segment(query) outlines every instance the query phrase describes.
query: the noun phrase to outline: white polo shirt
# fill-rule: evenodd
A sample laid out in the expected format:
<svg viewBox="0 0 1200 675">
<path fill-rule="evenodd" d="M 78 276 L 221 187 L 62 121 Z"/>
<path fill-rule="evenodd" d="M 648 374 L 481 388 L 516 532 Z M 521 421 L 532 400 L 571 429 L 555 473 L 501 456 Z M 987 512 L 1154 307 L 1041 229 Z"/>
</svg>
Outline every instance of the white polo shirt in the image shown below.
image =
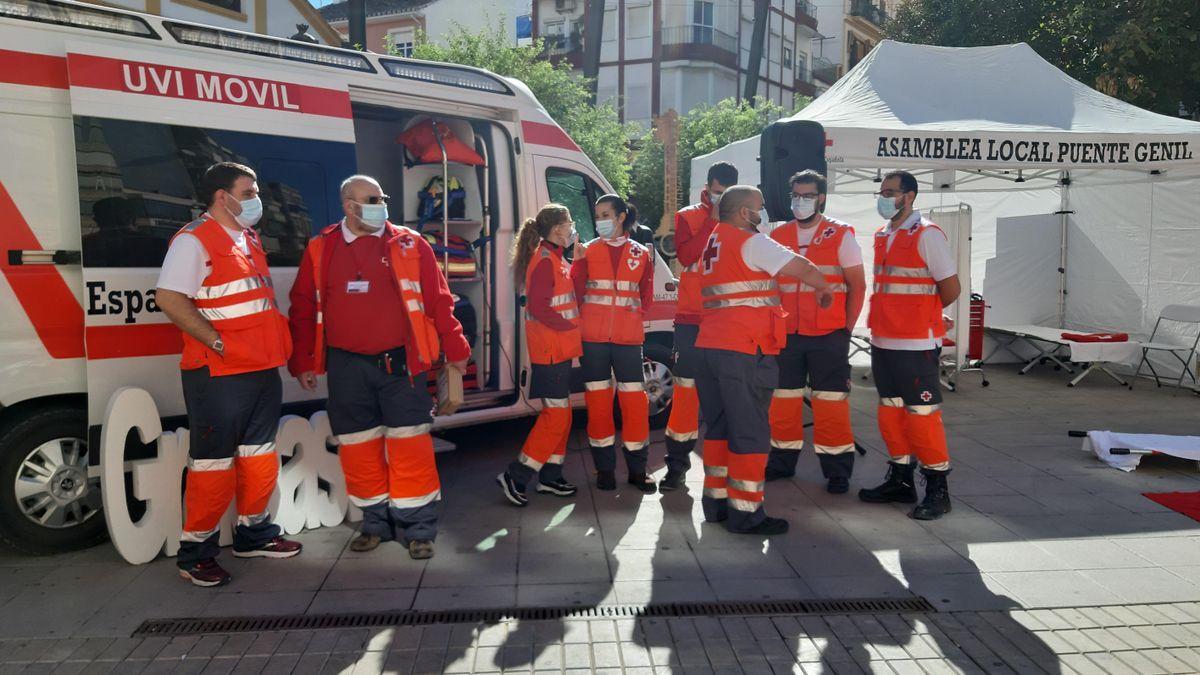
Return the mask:
<svg viewBox="0 0 1200 675">
<path fill-rule="evenodd" d="M 955 256 L 944 233 L 939 229 L 924 233 L 918 243 L 918 250 L 924 260 L 934 280 L 941 281 L 957 274 Z M 900 339 L 871 336 L 871 344 L 882 349 L 909 351 L 925 351 L 942 347 L 942 338 L 934 337 L 932 329 L 926 339 Z M 896 233 L 902 229 L 916 229 L 924 219 L 919 211 L 915 210 L 898 228 L 889 223 L 886 230 L 888 237 L 887 246 L 889 250 L 894 241 Z"/>
</svg>

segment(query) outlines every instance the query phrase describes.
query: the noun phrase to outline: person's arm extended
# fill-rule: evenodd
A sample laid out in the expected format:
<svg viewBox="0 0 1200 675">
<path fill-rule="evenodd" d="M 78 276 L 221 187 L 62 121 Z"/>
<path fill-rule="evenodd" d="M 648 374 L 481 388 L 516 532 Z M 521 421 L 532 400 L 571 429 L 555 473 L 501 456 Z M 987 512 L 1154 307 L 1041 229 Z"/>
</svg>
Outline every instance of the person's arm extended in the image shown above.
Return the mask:
<svg viewBox="0 0 1200 675">
<path fill-rule="evenodd" d="M 676 256 L 680 264 L 685 267 L 693 264 L 699 261 L 708 238 L 717 222 L 708 219 L 699 231 L 693 231 L 687 220 L 677 212 L 675 222 L 675 234 Z"/>
<path fill-rule="evenodd" d="M 866 292 L 865 273 L 863 265 L 842 268 L 847 287 L 846 312 L 847 330 L 852 331 L 855 327 L 864 305 Z"/>
<path fill-rule="evenodd" d="M 221 336 L 208 320 L 204 318 L 196 307 L 194 301 L 182 293 L 161 288 L 157 288 L 155 296 L 155 300 L 158 306 L 174 324 L 184 332 L 203 344 L 209 347 Z"/>
<path fill-rule="evenodd" d="M 817 297 L 818 305 L 823 308 L 829 307 L 832 301 L 832 294 L 829 285 L 819 267 L 803 256 L 797 255 L 780 269 L 779 275 L 797 278 L 803 283 L 813 288 Z"/>
</svg>

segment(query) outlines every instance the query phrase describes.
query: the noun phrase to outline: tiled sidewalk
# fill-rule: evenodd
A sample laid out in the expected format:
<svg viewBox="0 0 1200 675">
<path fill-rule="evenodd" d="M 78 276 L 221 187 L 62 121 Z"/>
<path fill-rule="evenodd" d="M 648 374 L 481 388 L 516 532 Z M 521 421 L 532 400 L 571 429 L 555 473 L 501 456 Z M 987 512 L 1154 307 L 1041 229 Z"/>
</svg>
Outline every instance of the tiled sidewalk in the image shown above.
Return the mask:
<svg viewBox="0 0 1200 675">
<path fill-rule="evenodd" d="M 754 540 L 701 521 L 699 460 L 688 477 L 690 491 L 649 497 L 630 489 L 599 493 L 590 487 L 591 466 L 579 416 L 565 475 L 585 488 L 571 501 L 537 494 L 525 510 L 505 505 L 493 480 L 524 440 L 528 419 L 451 432 L 460 449 L 439 457 L 445 500 L 436 558 L 414 562 L 394 543 L 363 555 L 348 551 L 352 525 L 301 533 L 306 552 L 291 561 L 222 558 L 235 580 L 221 589 L 195 589 L 178 578 L 171 559 L 136 567 L 121 562 L 110 545 L 50 558 L 26 558 L 0 550 L 0 672 L 201 671 L 378 671 L 408 672 L 403 664 L 421 664 L 417 672 L 606 668 L 765 672 L 765 668 L 832 670 L 967 672 L 1200 672 L 1192 647 L 1200 647 L 1200 524 L 1140 496 L 1147 491 L 1200 490 L 1200 474 L 1193 463 L 1153 460 L 1132 475 L 1114 471 L 1080 451 L 1068 428 L 1195 434 L 1200 398 L 1140 384 L 1132 393 L 1095 377 L 1070 390 L 1060 375 L 1045 369 L 1020 378 L 1013 368 L 992 368 L 986 390 L 970 377 L 944 404 L 953 463 L 954 513 L 931 524 L 908 519 L 903 508 L 863 504 L 852 495 L 825 494 L 814 456 L 805 451 L 797 478 L 768 485 L 767 510 L 792 522 L 787 536 Z M 607 621 L 581 620 L 375 631 L 216 636 L 138 641 L 127 637 L 147 618 L 312 614 L 427 609 L 658 603 L 735 600 L 893 597 L 923 596 L 941 611 L 927 616 Z M 856 376 L 852 399 L 856 437 L 870 452 L 858 461 L 851 490 L 878 482 L 884 471 L 883 446 L 875 426 L 875 391 Z M 650 452 L 660 473 L 663 448 L 659 441 Z"/>
<path fill-rule="evenodd" d="M 930 614 L 673 619 L 580 620 L 326 631 L 310 631 L 177 637 L 7 640 L 0 642 L 0 673 L 384 673 L 603 672 L 636 674 L 665 673 L 977 673 L 1200 673 L 1200 602 L 1004 612 L 958 612 Z"/>
</svg>

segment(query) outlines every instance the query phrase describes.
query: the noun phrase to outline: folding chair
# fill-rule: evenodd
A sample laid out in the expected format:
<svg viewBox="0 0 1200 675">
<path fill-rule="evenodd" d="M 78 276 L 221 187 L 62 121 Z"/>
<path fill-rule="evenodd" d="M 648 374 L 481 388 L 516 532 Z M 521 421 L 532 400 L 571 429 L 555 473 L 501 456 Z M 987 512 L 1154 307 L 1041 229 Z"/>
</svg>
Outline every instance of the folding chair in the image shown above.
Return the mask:
<svg viewBox="0 0 1200 675">
<path fill-rule="evenodd" d="M 1139 375 L 1143 364 L 1148 366 L 1156 382 L 1156 386 L 1161 387 L 1161 379 L 1148 357 L 1150 352 L 1167 352 L 1180 361 L 1182 370 L 1175 386 L 1181 387 L 1185 375 L 1190 378 L 1193 384 L 1197 384 L 1197 379 L 1191 368 L 1191 361 L 1197 354 L 1197 348 L 1200 343 L 1200 306 L 1172 304 L 1163 308 L 1148 341 L 1142 344 L 1142 357 L 1134 377 Z M 1157 332 L 1164 321 L 1196 325 L 1197 331 L 1191 347 L 1169 342 L 1155 342 Z"/>
</svg>

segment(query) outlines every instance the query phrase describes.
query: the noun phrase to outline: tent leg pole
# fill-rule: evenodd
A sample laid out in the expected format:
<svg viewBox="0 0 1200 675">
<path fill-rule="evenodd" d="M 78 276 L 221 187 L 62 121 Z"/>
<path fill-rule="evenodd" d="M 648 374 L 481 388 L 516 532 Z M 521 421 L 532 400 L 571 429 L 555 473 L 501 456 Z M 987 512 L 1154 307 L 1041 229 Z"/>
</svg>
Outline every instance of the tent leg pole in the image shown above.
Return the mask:
<svg viewBox="0 0 1200 675">
<path fill-rule="evenodd" d="M 1058 325 L 1061 329 L 1065 327 L 1066 281 L 1067 250 L 1068 231 L 1069 201 L 1068 193 L 1070 182 L 1069 172 L 1063 171 L 1060 175 L 1059 185 L 1061 194 L 1059 215 L 1061 220 L 1060 227 L 1060 254 L 1058 270 L 1059 276 Z"/>
</svg>

